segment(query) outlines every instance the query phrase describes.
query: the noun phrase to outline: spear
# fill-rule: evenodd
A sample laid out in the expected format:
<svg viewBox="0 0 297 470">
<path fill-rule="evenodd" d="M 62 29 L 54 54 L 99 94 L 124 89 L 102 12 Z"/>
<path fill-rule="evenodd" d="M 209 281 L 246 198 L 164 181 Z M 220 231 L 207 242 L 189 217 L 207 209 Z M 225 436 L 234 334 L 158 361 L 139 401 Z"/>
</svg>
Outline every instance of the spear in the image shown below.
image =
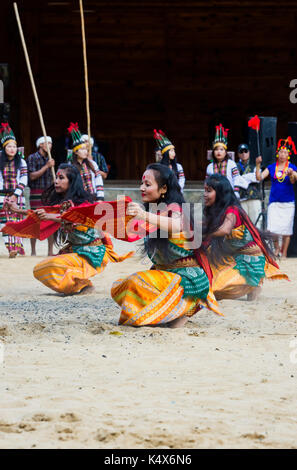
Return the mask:
<svg viewBox="0 0 297 470">
<path fill-rule="evenodd" d="M 89 153 L 92 155 L 91 137 L 90 114 L 89 96 L 88 73 L 87 58 L 86 47 L 85 26 L 84 19 L 84 15 L 83 4 L 82 0 L 79 1 L 80 5 L 81 26 L 82 34 L 83 48 L 84 70 L 85 83 L 86 101 L 87 124 L 88 140 Z"/>
<path fill-rule="evenodd" d="M 20 19 L 18 10 L 17 3 L 13 3 L 21 40 L 23 47 L 26 61 L 30 79 L 35 100 L 37 108 L 41 126 L 47 150 L 49 160 L 53 159 L 52 158 L 47 139 L 47 135 L 42 114 L 40 105 L 37 93 L 33 75 L 32 71 L 29 57 L 25 41 L 22 27 Z M 51 167 L 52 175 L 55 181 L 55 172 L 54 167 Z"/>
</svg>

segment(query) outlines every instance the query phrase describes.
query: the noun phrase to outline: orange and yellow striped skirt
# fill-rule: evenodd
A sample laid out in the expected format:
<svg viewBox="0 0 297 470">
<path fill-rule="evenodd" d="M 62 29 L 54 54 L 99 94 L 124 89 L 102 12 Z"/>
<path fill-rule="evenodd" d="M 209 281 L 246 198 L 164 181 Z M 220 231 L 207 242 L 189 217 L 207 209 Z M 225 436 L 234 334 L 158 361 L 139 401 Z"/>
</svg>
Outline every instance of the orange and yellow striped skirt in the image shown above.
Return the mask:
<svg viewBox="0 0 297 470">
<path fill-rule="evenodd" d="M 120 262 L 133 255 L 134 252 L 130 252 L 124 255 L 120 256 L 110 247 L 106 245 L 106 250 L 101 265 L 95 268 L 83 257 L 78 255 L 77 253 L 68 253 L 50 257 L 39 263 L 34 268 L 33 273 L 35 278 L 54 291 L 67 295 L 79 293 L 84 288 L 88 286 L 93 286 L 89 278 L 94 276 L 103 271 L 109 262 Z"/>
<path fill-rule="evenodd" d="M 113 283 L 111 291 L 111 295 L 121 308 L 121 312 L 119 324 L 138 326 L 164 324 L 172 321 L 185 315 L 190 316 L 198 312 L 203 306 L 215 312 L 216 314 L 221 315 L 218 304 L 213 294 L 211 288 L 206 300 L 189 298 L 183 298 L 183 287 L 180 286 L 181 276 L 175 273 L 159 270 L 149 270 L 135 273 L 124 279 L 120 279 Z"/>
<path fill-rule="evenodd" d="M 236 299 L 253 292 L 256 287 L 248 284 L 244 276 L 240 274 L 239 270 L 235 269 L 236 263 L 233 258 L 228 265 L 222 265 L 218 267 L 211 265 L 213 276 L 212 289 L 217 300 L 228 299 Z M 279 269 L 266 261 L 264 269 L 265 277 L 260 280 L 259 287 L 263 284 L 264 279 L 274 280 L 283 279 L 288 280 L 288 276 L 280 271 Z"/>
</svg>

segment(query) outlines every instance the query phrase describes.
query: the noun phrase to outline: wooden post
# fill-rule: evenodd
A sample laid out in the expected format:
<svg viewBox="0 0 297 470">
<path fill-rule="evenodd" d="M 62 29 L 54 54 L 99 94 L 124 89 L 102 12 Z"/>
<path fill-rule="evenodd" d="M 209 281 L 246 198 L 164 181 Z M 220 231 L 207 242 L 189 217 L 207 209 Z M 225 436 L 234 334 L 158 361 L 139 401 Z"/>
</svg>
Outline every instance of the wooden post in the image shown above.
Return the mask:
<svg viewBox="0 0 297 470">
<path fill-rule="evenodd" d="M 86 46 L 85 27 L 84 20 L 83 5 L 82 0 L 79 0 L 80 6 L 81 25 L 82 33 L 83 50 L 84 66 L 85 87 L 86 97 L 86 105 L 87 123 L 88 141 L 88 145 L 90 156 L 92 156 L 92 147 L 90 139 L 91 137 L 90 115 L 89 96 L 88 74 L 87 59 Z"/>
<path fill-rule="evenodd" d="M 41 126 L 46 146 L 49 159 L 50 161 L 52 158 L 51 153 L 48 144 L 47 139 L 47 135 L 44 123 L 40 105 L 37 93 L 33 75 L 32 71 L 29 57 L 25 41 L 21 23 L 18 11 L 18 8 L 16 3 L 13 4 L 18 25 L 20 35 L 24 51 L 26 61 L 30 79 L 35 100 L 39 116 Z M 54 167 L 51 167 L 52 175 L 55 181 L 55 172 Z"/>
</svg>

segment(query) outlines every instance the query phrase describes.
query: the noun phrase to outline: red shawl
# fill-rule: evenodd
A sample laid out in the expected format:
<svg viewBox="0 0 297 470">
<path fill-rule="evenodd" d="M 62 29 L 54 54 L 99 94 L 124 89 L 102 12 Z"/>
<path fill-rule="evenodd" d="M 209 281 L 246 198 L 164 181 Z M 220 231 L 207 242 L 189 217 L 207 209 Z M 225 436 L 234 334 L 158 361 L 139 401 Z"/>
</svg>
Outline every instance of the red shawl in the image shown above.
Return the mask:
<svg viewBox="0 0 297 470">
<path fill-rule="evenodd" d="M 116 238 L 126 241 L 131 242 L 139 240 L 143 238 L 149 233 L 157 230 L 157 227 L 140 220 L 136 220 L 131 216 L 126 215 L 127 204 L 133 200 L 128 197 L 114 201 L 100 201 L 94 204 L 84 203 L 78 206 L 74 206 L 65 211 L 61 216 L 62 219 L 69 222 L 83 225 L 109 233 Z M 41 221 L 37 216 L 34 211 L 28 209 L 28 215 L 24 220 L 17 222 L 9 222 L 3 227 L 1 231 L 9 235 L 16 236 L 23 238 L 35 238 L 41 240 L 46 239 L 60 227 L 60 223 L 52 221 Z M 61 208 L 60 204 L 55 206 L 50 206 L 42 207 L 47 213 L 59 213 Z"/>
<path fill-rule="evenodd" d="M 254 240 L 254 241 L 259 247 L 262 251 L 266 258 L 268 262 L 274 266 L 279 269 L 278 265 L 268 252 L 266 247 L 263 242 L 257 229 L 252 223 L 250 219 L 244 211 L 240 212 L 237 207 L 233 206 L 234 212 L 237 211 L 238 216 L 241 218 L 244 224 L 250 232 Z"/>
<path fill-rule="evenodd" d="M 47 238 L 60 228 L 60 223 L 52 221 L 41 221 L 37 216 L 34 211 L 28 209 L 27 214 L 28 214 L 26 218 L 20 221 L 16 222 L 7 222 L 6 225 L 2 228 L 1 232 L 13 236 L 17 236 L 23 238 L 33 238 L 41 240 L 45 240 Z M 51 213 L 59 213 L 60 208 L 59 204 L 55 206 L 50 206 L 42 207 L 46 212 Z"/>
<path fill-rule="evenodd" d="M 149 233 L 156 231 L 158 227 L 141 220 L 135 220 L 133 216 L 126 215 L 127 205 L 133 200 L 129 197 L 121 198 L 116 201 L 100 201 L 93 204 L 89 204 L 85 206 L 73 207 L 62 214 L 62 219 L 72 223 L 80 224 L 88 227 L 95 228 L 99 231 L 107 232 L 115 238 L 130 242 L 136 241 L 142 239 Z"/>
<path fill-rule="evenodd" d="M 211 287 L 212 283 L 213 276 L 209 261 L 206 254 L 200 249 L 196 249 L 198 250 L 194 250 L 196 258 L 200 266 L 202 267 L 206 274 L 208 278 Z"/>
</svg>

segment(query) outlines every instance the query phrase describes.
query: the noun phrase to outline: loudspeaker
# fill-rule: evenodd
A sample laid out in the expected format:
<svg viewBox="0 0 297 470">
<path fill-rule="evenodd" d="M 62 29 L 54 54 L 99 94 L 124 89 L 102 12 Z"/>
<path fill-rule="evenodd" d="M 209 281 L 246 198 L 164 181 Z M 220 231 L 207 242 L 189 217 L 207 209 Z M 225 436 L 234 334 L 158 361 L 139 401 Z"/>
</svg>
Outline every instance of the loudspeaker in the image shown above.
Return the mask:
<svg viewBox="0 0 297 470">
<path fill-rule="evenodd" d="M 288 122 L 288 136 L 292 136 L 291 137 L 293 140 L 296 148 L 297 150 L 297 122 Z M 292 153 L 290 160 L 291 162 L 297 166 L 297 155 L 295 155 Z"/>
<path fill-rule="evenodd" d="M 10 113 L 10 104 L 8 103 L 0 103 L 0 122 L 5 122 L 9 121 Z"/>
<path fill-rule="evenodd" d="M 297 194 L 297 183 L 294 184 L 295 202 L 295 214 L 294 218 L 293 235 L 291 236 L 290 243 L 288 249 L 288 257 L 297 257 L 297 212 L 296 208 Z"/>
<path fill-rule="evenodd" d="M 276 145 L 277 145 L 276 139 L 277 131 L 277 117 L 265 117 L 259 116 L 260 120 L 259 143 L 260 149 L 258 149 L 257 135 L 257 131 L 249 127 L 248 130 L 248 143 L 250 150 L 250 156 L 252 163 L 255 163 L 255 159 L 259 156 L 259 150 L 262 157 L 262 167 L 266 167 L 270 164 L 275 162 Z"/>
<path fill-rule="evenodd" d="M 295 214 L 294 221 L 293 234 L 291 238 L 290 243 L 288 250 L 288 256 L 291 257 L 297 257 L 297 214 L 296 205 L 295 207 Z M 295 144 L 297 150 L 297 122 L 288 122 L 288 136 L 291 136 Z M 293 154 L 292 153 L 290 161 L 297 166 L 297 156 Z M 295 201 L 297 201 L 297 183 L 295 183 L 294 186 L 295 197 Z"/>
</svg>

